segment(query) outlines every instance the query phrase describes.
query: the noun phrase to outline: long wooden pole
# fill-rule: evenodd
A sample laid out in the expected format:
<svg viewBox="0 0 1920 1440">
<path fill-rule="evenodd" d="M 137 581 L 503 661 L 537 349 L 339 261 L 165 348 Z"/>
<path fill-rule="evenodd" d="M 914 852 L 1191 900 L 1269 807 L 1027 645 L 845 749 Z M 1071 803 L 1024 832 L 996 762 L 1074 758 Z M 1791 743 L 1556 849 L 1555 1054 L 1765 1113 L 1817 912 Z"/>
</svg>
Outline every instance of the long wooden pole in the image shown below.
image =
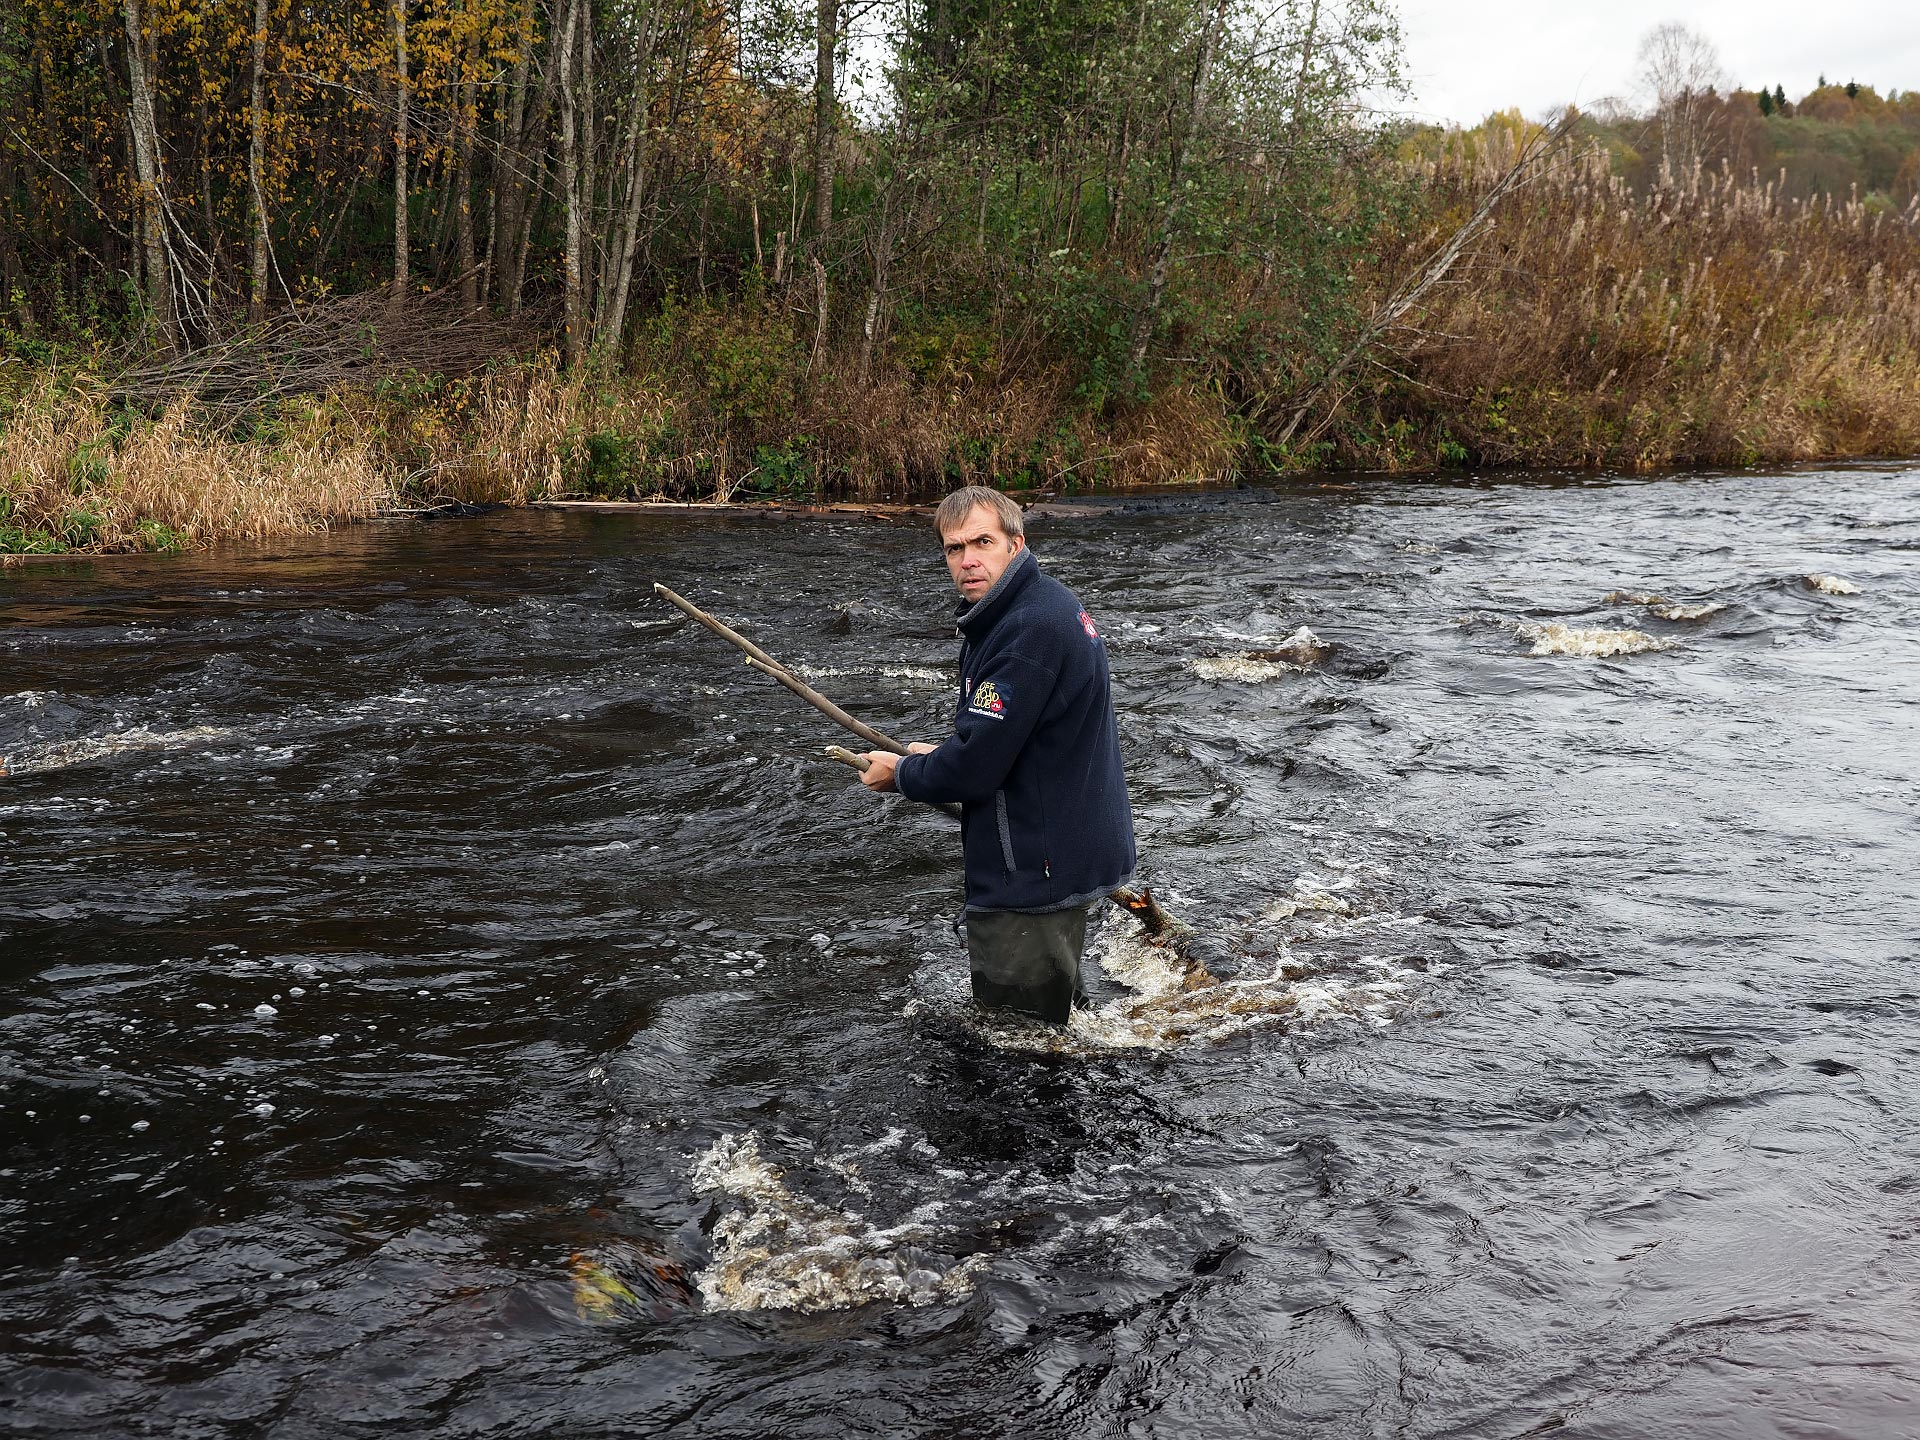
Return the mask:
<svg viewBox="0 0 1920 1440">
<path fill-rule="evenodd" d="M 853 717 L 817 691 L 808 686 L 783 665 L 739 633 L 662 584 L 655 583 L 655 593 L 746 654 L 748 665 L 784 685 L 826 715 L 876 748 L 900 755 L 909 753 L 905 746 Z"/>
<path fill-rule="evenodd" d="M 765 651 L 728 626 L 659 582 L 653 587 L 656 594 L 746 654 L 749 667 L 768 675 L 877 749 L 901 755 L 909 753 L 905 746 L 856 719 L 805 683 Z M 1108 896 L 1114 903 L 1138 919 L 1149 935 L 1174 940 L 1186 929 L 1163 910 L 1147 886 L 1137 891 L 1122 886 Z M 864 772 L 868 765 L 864 757 L 837 747 L 829 747 L 829 756 Z M 958 819 L 959 807 L 943 805 L 937 807 Z"/>
</svg>

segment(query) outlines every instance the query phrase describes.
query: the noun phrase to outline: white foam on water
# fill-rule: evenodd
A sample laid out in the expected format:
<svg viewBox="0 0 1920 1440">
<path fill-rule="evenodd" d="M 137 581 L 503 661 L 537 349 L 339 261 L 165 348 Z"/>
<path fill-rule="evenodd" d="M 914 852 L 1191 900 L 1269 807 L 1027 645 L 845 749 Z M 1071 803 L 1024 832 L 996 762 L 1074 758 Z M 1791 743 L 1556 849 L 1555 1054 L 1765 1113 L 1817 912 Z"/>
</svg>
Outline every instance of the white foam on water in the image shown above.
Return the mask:
<svg viewBox="0 0 1920 1440">
<path fill-rule="evenodd" d="M 1308 652 L 1324 649 L 1326 644 L 1304 623 L 1288 635 L 1278 636 L 1266 633 L 1246 633 L 1222 627 L 1213 628 L 1209 633 L 1218 638 L 1242 643 L 1251 648 L 1263 650 L 1278 650 L 1293 649 Z"/>
<path fill-rule="evenodd" d="M 1636 630 L 1570 627 L 1560 622 L 1538 623 L 1518 620 L 1512 627 L 1519 637 L 1534 642 L 1530 654 L 1537 657 L 1558 655 L 1585 658 L 1602 658 L 1670 649 L 1673 643 Z"/>
<path fill-rule="evenodd" d="M 1805 583 L 1819 593 L 1836 596 L 1849 596 L 1863 593 L 1858 585 L 1839 577 L 1821 574 L 1810 574 L 1805 577 Z"/>
<path fill-rule="evenodd" d="M 64 768 L 129 752 L 180 749 L 194 744 L 226 738 L 234 732 L 224 727 L 195 726 L 173 731 L 157 731 L 144 727 L 135 727 L 98 736 L 78 738 L 27 746 L 0 760 L 0 767 L 15 774 Z"/>
<path fill-rule="evenodd" d="M 1224 655 L 1200 656 L 1188 660 L 1188 665 L 1202 680 L 1265 683 L 1290 674 L 1303 673 L 1324 656 L 1327 646 L 1304 624 L 1287 636 L 1275 639 L 1226 631 L 1219 632 L 1227 638 L 1256 643 L 1260 648 Z"/>
<path fill-rule="evenodd" d="M 1274 901 L 1260 913 L 1259 920 L 1264 923 L 1279 923 L 1292 918 L 1303 912 L 1327 912 L 1343 915 L 1352 915 L 1352 904 L 1343 897 L 1334 893 L 1331 887 L 1316 887 L 1305 881 L 1296 881 L 1296 894 Z"/>
<path fill-rule="evenodd" d="M 957 684 L 953 673 L 932 667 L 916 666 L 856 666 L 848 667 L 799 665 L 789 667 L 795 675 L 809 679 L 826 678 L 873 677 L 912 681 L 918 683 L 942 686 Z"/>
<path fill-rule="evenodd" d="M 1196 657 L 1186 663 L 1203 680 L 1251 683 L 1266 683 L 1291 674 L 1304 673 L 1304 667 L 1284 662 L 1256 658 L 1243 652 L 1236 655 Z"/>
<path fill-rule="evenodd" d="M 1726 609 L 1725 602 L 1704 602 L 1691 605 L 1676 603 L 1655 603 L 1648 606 L 1649 612 L 1659 619 L 1676 622 L 1689 622 L 1705 619 Z"/>
<path fill-rule="evenodd" d="M 1367 979 L 1329 976 L 1299 979 L 1300 966 L 1282 943 L 1270 970 L 1221 980 L 1137 928 L 1109 924 L 1096 954 L 1104 973 L 1131 992 L 1096 1007 L 1074 1010 L 1064 1028 L 993 1013 L 976 1022 L 984 1039 L 1004 1049 L 1087 1055 L 1125 1051 L 1166 1051 L 1215 1044 L 1251 1029 L 1278 1024 L 1321 1024 L 1346 1018 L 1381 1027 L 1391 1023 L 1410 995 L 1398 969 L 1378 969 Z"/>
<path fill-rule="evenodd" d="M 852 1308 L 876 1302 L 922 1305 L 960 1298 L 970 1292 L 984 1261 L 975 1256 L 942 1269 L 918 1247 L 929 1238 L 928 1223 L 939 1207 L 925 1206 L 894 1227 L 880 1227 L 853 1211 L 835 1208 L 795 1192 L 786 1182 L 784 1170 L 763 1157 L 757 1132 L 723 1135 L 691 1168 L 693 1188 L 737 1204 L 713 1229 L 714 1255 L 696 1283 L 708 1309 L 820 1311 Z"/>
<path fill-rule="evenodd" d="M 1727 608 L 1726 603 L 1709 601 L 1692 604 L 1677 602 L 1657 594 L 1626 591 L 1614 591 L 1604 596 L 1606 604 L 1640 606 L 1659 619 L 1675 622 L 1687 622 L 1705 619 Z"/>
</svg>

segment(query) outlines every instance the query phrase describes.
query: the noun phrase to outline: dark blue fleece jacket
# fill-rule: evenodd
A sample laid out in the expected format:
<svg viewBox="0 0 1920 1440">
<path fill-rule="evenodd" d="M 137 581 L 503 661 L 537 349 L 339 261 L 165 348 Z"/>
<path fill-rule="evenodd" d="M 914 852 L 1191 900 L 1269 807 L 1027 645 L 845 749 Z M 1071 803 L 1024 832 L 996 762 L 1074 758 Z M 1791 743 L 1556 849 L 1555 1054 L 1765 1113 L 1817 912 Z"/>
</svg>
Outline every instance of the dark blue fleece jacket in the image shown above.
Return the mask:
<svg viewBox="0 0 1920 1440">
<path fill-rule="evenodd" d="M 986 596 L 959 609 L 961 688 L 953 735 L 931 753 L 901 759 L 895 777 L 897 791 L 915 801 L 961 804 L 967 909 L 1046 912 L 1089 903 L 1131 878 L 1136 852 L 1111 694 L 1108 656 L 1094 623 L 1069 589 L 1042 573 L 1029 550 L 1022 549 Z"/>
</svg>

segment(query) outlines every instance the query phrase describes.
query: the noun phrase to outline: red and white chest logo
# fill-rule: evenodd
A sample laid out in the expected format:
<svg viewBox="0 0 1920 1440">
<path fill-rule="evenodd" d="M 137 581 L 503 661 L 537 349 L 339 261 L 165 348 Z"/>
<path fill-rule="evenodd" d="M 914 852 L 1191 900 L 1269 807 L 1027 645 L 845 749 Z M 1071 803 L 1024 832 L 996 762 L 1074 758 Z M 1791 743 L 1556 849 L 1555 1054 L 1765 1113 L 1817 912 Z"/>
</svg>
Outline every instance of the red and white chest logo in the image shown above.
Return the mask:
<svg viewBox="0 0 1920 1440">
<path fill-rule="evenodd" d="M 1078 617 L 1082 627 L 1089 639 L 1095 640 L 1099 639 L 1099 633 L 1091 617 L 1086 611 L 1081 610 Z"/>
</svg>

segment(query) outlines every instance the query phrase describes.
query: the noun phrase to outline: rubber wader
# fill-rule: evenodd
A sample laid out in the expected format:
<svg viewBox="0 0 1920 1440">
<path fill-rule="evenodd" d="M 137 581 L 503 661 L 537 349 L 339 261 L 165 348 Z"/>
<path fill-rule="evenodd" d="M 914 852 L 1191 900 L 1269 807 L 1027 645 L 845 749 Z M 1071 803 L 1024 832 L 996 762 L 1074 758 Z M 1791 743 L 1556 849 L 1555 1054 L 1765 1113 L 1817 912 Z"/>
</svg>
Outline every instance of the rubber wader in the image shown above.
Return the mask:
<svg viewBox="0 0 1920 1440">
<path fill-rule="evenodd" d="M 1065 1024 L 1074 1005 L 1087 1003 L 1079 969 L 1086 936 L 1087 909 L 1083 907 L 1039 914 L 1004 911 L 970 911 L 965 918 L 965 940 L 970 962 L 973 995 L 979 1005 L 1019 1010 L 1057 1024 Z"/>
</svg>

